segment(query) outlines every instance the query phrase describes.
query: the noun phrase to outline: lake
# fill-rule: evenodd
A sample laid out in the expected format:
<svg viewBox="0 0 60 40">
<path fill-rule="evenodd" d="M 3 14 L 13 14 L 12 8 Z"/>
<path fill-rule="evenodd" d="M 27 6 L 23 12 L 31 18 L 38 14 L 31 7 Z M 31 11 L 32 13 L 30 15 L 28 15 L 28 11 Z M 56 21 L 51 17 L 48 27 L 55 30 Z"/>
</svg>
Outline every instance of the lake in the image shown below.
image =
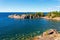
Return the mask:
<svg viewBox="0 0 60 40">
<path fill-rule="evenodd" d="M 49 29 L 55 29 L 59 31 L 60 31 L 60 21 L 57 21 L 53 20 L 55 21 L 51 20 L 47 20 L 42 18 L 34 19 L 14 19 L 8 18 L 8 14 L 9 15 L 14 13 L 0 13 L 0 40 L 25 40 L 23 39 L 27 40 L 30 36 L 31 37 L 35 37 L 34 36 L 42 34 L 43 32 Z M 26 38 L 27 38 L 27 39 L 26 39 Z"/>
</svg>

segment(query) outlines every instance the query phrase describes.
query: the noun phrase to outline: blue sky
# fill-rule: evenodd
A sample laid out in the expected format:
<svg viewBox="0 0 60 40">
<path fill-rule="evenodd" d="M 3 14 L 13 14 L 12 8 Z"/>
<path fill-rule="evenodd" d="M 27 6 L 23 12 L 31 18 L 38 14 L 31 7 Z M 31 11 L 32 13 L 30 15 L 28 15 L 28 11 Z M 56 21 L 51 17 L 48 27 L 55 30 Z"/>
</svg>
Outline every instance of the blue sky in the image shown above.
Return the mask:
<svg viewBox="0 0 60 40">
<path fill-rule="evenodd" d="M 44 12 L 55 11 L 59 11 L 60 9 L 60 0 L 0 0 L 0 12 Z"/>
</svg>

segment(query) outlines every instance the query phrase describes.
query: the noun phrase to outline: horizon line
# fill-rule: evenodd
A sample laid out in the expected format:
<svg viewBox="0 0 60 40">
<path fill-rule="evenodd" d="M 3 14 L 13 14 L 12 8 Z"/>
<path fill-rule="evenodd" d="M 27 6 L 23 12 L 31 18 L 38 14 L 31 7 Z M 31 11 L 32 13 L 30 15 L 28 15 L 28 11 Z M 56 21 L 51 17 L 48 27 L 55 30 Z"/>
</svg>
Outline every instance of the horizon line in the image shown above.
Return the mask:
<svg viewBox="0 0 60 40">
<path fill-rule="evenodd" d="M 52 11 L 35 11 L 38 12 L 54 12 Z M 22 12 L 36 12 L 34 11 L 19 11 Z M 15 12 L 20 12 L 18 11 L 14 11 Z M 9 12 L 11 11 L 7 11 L 5 12 Z M 58 13 L 60 11 L 59 9 Z M 3 10 L 3 12 L 4 12 L 4 11 Z M 1 13 L 1 12 L 0 11 L 0 13 Z M 13 11 L 12 11 L 12 12 L 13 12 Z"/>
</svg>

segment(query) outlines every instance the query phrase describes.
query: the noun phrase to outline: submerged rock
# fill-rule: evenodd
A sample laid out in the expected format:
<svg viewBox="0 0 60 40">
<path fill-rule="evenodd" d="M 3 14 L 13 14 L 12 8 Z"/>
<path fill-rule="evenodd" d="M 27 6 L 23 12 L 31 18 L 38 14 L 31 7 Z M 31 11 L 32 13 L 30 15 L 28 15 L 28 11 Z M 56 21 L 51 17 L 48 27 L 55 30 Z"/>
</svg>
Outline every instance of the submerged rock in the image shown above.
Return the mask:
<svg viewBox="0 0 60 40">
<path fill-rule="evenodd" d="M 39 36 L 34 37 L 33 40 L 60 40 L 60 35 L 55 29 L 51 29 L 45 32 L 43 32 L 43 34 Z"/>
</svg>

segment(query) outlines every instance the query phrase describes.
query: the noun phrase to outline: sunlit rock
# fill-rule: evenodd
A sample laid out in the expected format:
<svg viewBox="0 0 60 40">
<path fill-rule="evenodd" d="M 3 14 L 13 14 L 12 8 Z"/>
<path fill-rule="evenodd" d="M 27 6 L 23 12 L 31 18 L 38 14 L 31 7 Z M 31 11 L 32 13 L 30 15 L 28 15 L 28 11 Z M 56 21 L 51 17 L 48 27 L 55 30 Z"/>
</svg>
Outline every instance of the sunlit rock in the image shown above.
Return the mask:
<svg viewBox="0 0 60 40">
<path fill-rule="evenodd" d="M 45 32 L 43 32 L 43 34 L 39 36 L 34 37 L 33 40 L 60 40 L 60 35 L 55 29 L 51 29 Z"/>
</svg>

